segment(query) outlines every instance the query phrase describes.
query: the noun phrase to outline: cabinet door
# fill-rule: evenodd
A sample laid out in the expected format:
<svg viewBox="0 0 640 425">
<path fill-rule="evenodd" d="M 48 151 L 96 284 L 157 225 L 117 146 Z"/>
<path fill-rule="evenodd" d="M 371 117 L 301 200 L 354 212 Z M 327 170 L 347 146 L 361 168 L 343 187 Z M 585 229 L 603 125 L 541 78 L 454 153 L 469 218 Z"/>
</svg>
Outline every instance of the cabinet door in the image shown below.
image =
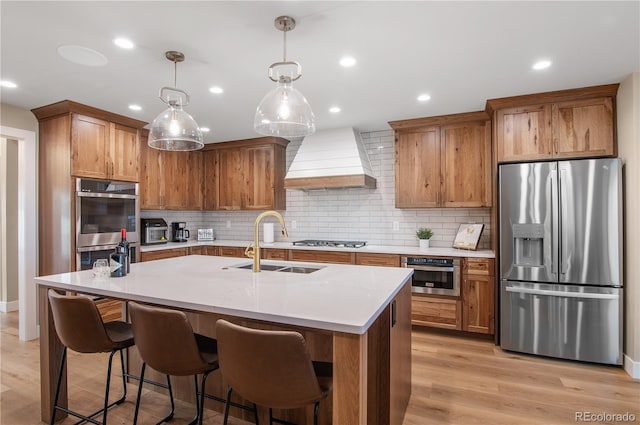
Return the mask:
<svg viewBox="0 0 640 425">
<path fill-rule="evenodd" d="M 463 275 L 463 330 L 477 333 L 494 334 L 494 276 L 469 275 Z"/>
<path fill-rule="evenodd" d="M 560 158 L 616 156 L 616 149 L 614 137 L 613 116 L 613 107 L 611 98 L 594 99 L 559 103 L 553 105 L 553 124 L 554 156 Z"/>
<path fill-rule="evenodd" d="M 109 148 L 109 164 L 107 165 L 110 169 L 109 177 L 114 180 L 138 182 L 139 160 L 139 142 L 137 129 L 124 126 L 117 124 L 111 124 L 111 128 Z"/>
<path fill-rule="evenodd" d="M 413 294 L 412 297 L 412 324 L 416 325 L 441 328 L 459 330 L 462 328 L 461 312 L 461 301 L 453 299 L 431 297 Z"/>
<path fill-rule="evenodd" d="M 491 206 L 491 153 L 490 122 L 442 126 L 442 156 L 443 192 L 440 206 L 445 207 L 484 207 Z"/>
<path fill-rule="evenodd" d="M 155 210 L 164 208 L 163 198 L 164 194 L 164 176 L 166 171 L 163 166 L 163 158 L 162 151 L 151 148 L 147 145 L 147 138 L 148 134 L 145 130 L 141 138 L 140 149 L 140 172 L 139 191 L 140 209 L 144 210 L 147 209 Z"/>
<path fill-rule="evenodd" d="M 200 210 L 203 208 L 202 161 L 202 152 L 195 152 L 187 152 L 187 161 L 186 180 L 184 181 L 185 189 L 187 193 L 186 203 L 185 207 L 190 210 Z"/>
<path fill-rule="evenodd" d="M 521 161 L 551 158 L 551 104 L 511 108 L 496 111 L 496 145 L 498 162 L 509 161 Z"/>
<path fill-rule="evenodd" d="M 206 247 L 204 246 L 192 246 L 194 247 L 189 247 L 188 250 L 189 255 L 206 255 Z"/>
<path fill-rule="evenodd" d="M 72 159 L 71 168 L 72 175 L 78 177 L 99 178 L 104 179 L 108 177 L 107 153 L 109 138 L 109 123 L 105 121 L 85 116 L 74 114 L 72 123 L 71 152 Z"/>
<path fill-rule="evenodd" d="M 210 151 L 204 151 L 202 154 L 202 160 L 203 190 L 203 210 L 213 210 L 217 209 L 216 190 L 217 177 L 218 173 L 216 170 L 217 164 L 217 156 L 218 152 L 214 150 Z"/>
<path fill-rule="evenodd" d="M 243 149 L 243 166 L 245 185 L 243 204 L 243 209 L 252 210 L 264 210 L 273 208 L 274 202 L 274 151 L 272 146 L 260 146 L 253 148 L 247 148 Z"/>
<path fill-rule="evenodd" d="M 163 151 L 163 176 L 164 198 L 164 205 L 166 209 L 175 209 L 173 210 L 187 209 L 188 201 L 188 189 L 185 184 L 188 177 L 187 167 L 188 161 L 188 153 L 183 152 L 179 152 Z"/>
<path fill-rule="evenodd" d="M 220 149 L 218 152 L 218 164 L 217 168 L 218 174 L 215 179 L 217 188 L 217 208 L 221 210 L 238 210 L 242 208 L 242 194 L 244 190 L 245 184 L 242 171 L 242 153 L 241 149 Z"/>
<path fill-rule="evenodd" d="M 440 190 L 440 132 L 438 127 L 433 127 L 420 132 L 412 133 L 401 133 L 396 136 L 395 148 L 396 198 L 396 208 L 406 208 L 437 207 Z"/>
</svg>

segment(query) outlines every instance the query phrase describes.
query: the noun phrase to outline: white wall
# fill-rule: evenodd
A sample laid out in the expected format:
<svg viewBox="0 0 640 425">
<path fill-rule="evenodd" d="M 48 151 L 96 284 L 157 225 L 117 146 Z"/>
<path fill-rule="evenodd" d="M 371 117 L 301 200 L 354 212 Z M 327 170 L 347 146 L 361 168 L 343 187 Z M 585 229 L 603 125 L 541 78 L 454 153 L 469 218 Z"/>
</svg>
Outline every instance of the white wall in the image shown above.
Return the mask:
<svg viewBox="0 0 640 425">
<path fill-rule="evenodd" d="M 414 231 L 419 227 L 431 227 L 434 231 L 431 247 L 450 247 L 460 223 L 484 223 L 485 227 L 479 248 L 488 248 L 490 243 L 490 208 L 395 209 L 394 163 L 394 136 L 392 130 L 362 134 L 363 143 L 368 153 L 377 182 L 377 189 L 365 189 L 359 188 L 312 191 L 287 190 L 287 209 L 283 212 L 289 233 L 289 241 L 304 239 L 364 240 L 373 245 L 418 246 Z M 259 212 L 189 212 L 143 211 L 141 217 L 162 217 L 169 223 L 173 221 L 185 221 L 194 239 L 197 227 L 212 227 L 217 239 L 249 241 L 253 239 L 253 224 Z M 301 142 L 291 142 L 287 148 L 287 168 L 291 163 Z M 393 221 L 398 221 L 399 231 L 393 231 Z M 276 241 L 283 239 L 276 226 Z M 296 229 L 291 225 L 296 221 Z M 227 229 L 227 221 L 231 227 Z"/>
<path fill-rule="evenodd" d="M 621 83 L 617 96 L 617 114 L 618 148 L 619 157 L 623 159 L 625 163 L 626 184 L 625 191 L 625 305 L 626 312 L 625 353 L 625 370 L 635 378 L 640 379 L 640 241 L 638 237 L 640 233 L 640 226 L 638 218 L 640 214 L 640 193 L 637 186 L 640 181 L 640 73 L 636 72 L 628 77 Z"/>
</svg>

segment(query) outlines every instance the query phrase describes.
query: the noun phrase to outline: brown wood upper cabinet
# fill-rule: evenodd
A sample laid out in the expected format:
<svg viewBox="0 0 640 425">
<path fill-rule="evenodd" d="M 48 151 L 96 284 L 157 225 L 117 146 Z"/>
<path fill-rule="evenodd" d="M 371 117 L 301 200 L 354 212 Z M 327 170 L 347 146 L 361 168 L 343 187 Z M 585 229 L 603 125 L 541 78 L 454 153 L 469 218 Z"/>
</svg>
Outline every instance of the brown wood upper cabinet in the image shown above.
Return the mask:
<svg viewBox="0 0 640 425">
<path fill-rule="evenodd" d="M 541 160 L 553 158 L 562 159 L 571 158 L 613 156 L 617 156 L 614 125 L 614 105 L 618 84 L 488 100 L 486 109 L 494 114 L 496 154 L 497 162 Z"/>
<path fill-rule="evenodd" d="M 390 122 L 395 131 L 396 208 L 466 207 L 491 207 L 491 126 L 487 113 L 477 112 Z"/>
<path fill-rule="evenodd" d="M 141 135 L 142 141 L 140 149 L 141 168 L 140 173 L 140 209 L 196 210 L 201 210 L 203 206 L 203 190 L 202 186 L 203 164 L 203 153 L 198 151 L 186 152 L 176 152 L 162 151 L 148 147 L 147 142 L 148 131 L 145 130 Z"/>
<path fill-rule="evenodd" d="M 288 141 L 284 139 L 272 137 L 259 138 L 212 144 L 207 145 L 203 153 L 205 166 L 204 197 L 204 209 L 209 210 L 249 210 L 286 209 L 286 193 L 284 187 L 284 177 L 286 169 L 286 148 Z"/>
</svg>

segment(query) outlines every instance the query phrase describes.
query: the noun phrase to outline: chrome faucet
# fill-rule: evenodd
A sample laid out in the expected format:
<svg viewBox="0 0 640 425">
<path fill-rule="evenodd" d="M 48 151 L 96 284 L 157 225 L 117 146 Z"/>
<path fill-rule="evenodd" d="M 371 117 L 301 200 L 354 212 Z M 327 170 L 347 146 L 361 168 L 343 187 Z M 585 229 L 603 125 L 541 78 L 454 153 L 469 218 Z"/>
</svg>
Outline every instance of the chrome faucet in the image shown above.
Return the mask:
<svg viewBox="0 0 640 425">
<path fill-rule="evenodd" d="M 279 221 L 282 227 L 282 234 L 284 237 L 288 237 L 288 235 L 284 220 L 281 214 L 276 211 L 270 210 L 262 213 L 257 217 L 255 222 L 254 229 L 254 245 L 252 248 L 250 243 L 245 250 L 245 255 L 248 257 L 253 259 L 253 272 L 261 272 L 260 263 L 260 256 L 259 233 L 259 224 L 265 217 L 272 216 L 276 217 Z"/>
</svg>

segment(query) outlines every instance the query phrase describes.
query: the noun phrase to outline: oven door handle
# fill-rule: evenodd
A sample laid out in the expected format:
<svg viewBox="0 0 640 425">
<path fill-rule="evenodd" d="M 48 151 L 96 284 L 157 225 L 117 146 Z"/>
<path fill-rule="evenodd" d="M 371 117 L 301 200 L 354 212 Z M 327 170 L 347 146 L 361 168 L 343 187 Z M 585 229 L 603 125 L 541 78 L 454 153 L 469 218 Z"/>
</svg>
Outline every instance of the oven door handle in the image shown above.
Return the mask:
<svg viewBox="0 0 640 425">
<path fill-rule="evenodd" d="M 78 252 L 85 252 L 102 251 L 111 249 L 114 250 L 117 246 L 117 244 L 112 244 L 108 245 L 89 246 L 81 247 L 77 247 L 76 250 Z"/>
<path fill-rule="evenodd" d="M 447 272 L 454 272 L 455 267 L 448 267 L 426 266 L 420 266 L 406 265 L 407 268 L 413 268 L 414 270 L 425 271 Z"/>
<path fill-rule="evenodd" d="M 76 195 L 79 197 L 106 198 L 125 199 L 137 199 L 139 195 L 135 195 L 116 193 L 106 193 L 86 192 L 76 192 Z"/>
</svg>

